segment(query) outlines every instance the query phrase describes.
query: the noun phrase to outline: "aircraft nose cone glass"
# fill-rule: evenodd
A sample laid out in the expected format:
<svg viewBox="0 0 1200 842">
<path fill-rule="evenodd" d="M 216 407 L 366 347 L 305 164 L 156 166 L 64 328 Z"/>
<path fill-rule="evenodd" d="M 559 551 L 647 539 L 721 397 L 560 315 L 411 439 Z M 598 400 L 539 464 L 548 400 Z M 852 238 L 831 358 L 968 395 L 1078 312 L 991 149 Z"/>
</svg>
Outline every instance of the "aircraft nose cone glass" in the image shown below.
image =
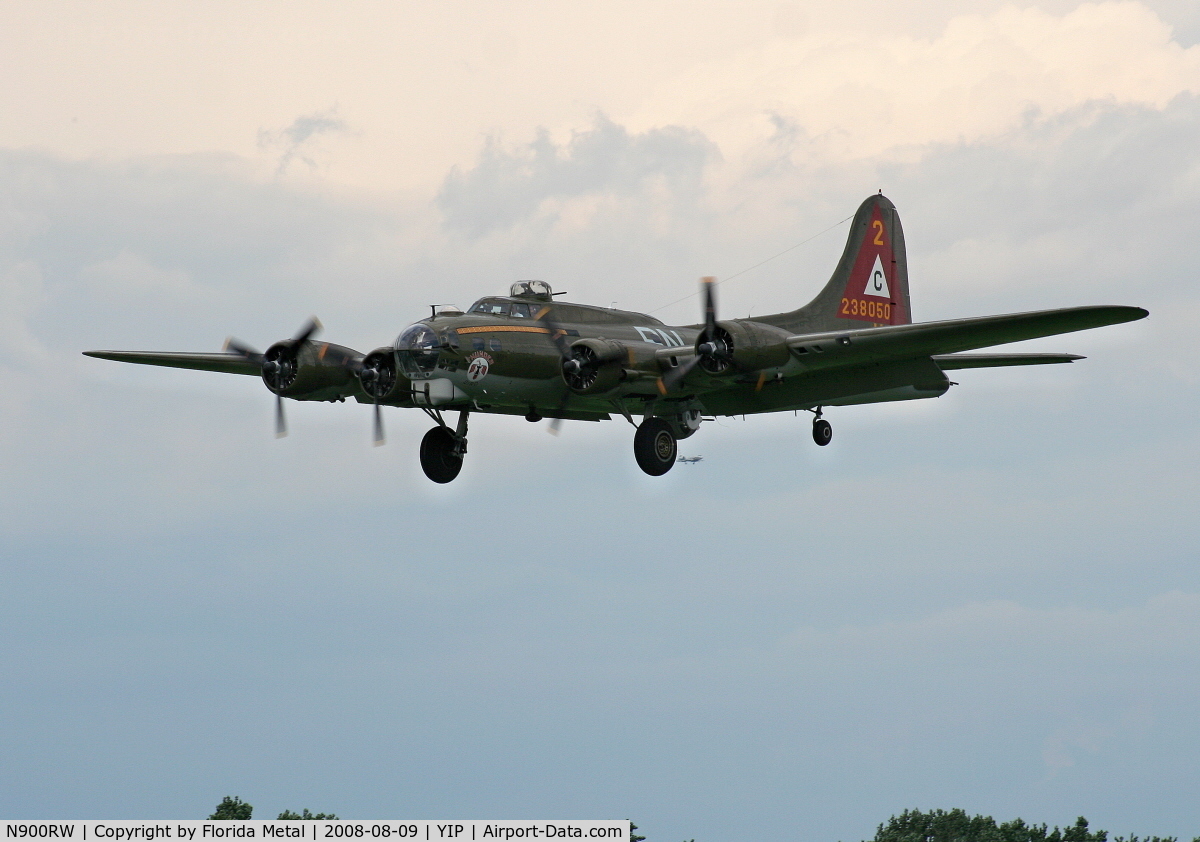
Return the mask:
<svg viewBox="0 0 1200 842">
<path fill-rule="evenodd" d="M 409 377 L 423 377 L 433 372 L 438 360 L 440 348 L 436 333 L 427 325 L 418 323 L 404 330 L 397 339 L 395 344 L 399 365 Z"/>
</svg>

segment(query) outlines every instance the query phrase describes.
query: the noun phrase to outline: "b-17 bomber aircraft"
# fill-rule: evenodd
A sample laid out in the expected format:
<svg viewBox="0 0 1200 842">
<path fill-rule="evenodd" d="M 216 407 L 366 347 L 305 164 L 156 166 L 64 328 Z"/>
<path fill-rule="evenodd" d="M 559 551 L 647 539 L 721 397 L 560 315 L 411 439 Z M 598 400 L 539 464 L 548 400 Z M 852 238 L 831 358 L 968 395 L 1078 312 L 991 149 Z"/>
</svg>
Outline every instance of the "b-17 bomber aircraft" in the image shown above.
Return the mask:
<svg viewBox="0 0 1200 842">
<path fill-rule="evenodd" d="M 635 425 L 634 455 L 643 472 L 662 476 L 676 463 L 677 441 L 693 435 L 706 417 L 803 410 L 814 412 L 812 432 L 817 445 L 829 445 L 833 430 L 823 414 L 827 407 L 938 397 L 952 385 L 945 372 L 959 369 L 1072 362 L 1082 357 L 1055 353 L 967 353 L 986 347 L 1142 319 L 1148 311 L 1130 306 L 1091 306 L 919 323 L 912 323 L 904 237 L 895 206 L 880 193 L 865 199 L 854 216 L 845 250 L 830 280 L 810 303 L 791 311 L 742 319 L 718 319 L 713 279 L 703 279 L 704 317 L 700 324 L 672 327 L 646 314 L 558 301 L 548 284 L 540 281 L 517 281 L 507 296 L 483 297 L 465 312 L 446 306 L 403 330 L 393 344 L 365 353 L 313 338 L 321 326 L 314 318 L 296 336 L 275 343 L 262 353 L 231 339 L 222 353 L 87 351 L 88 356 L 118 361 L 259 376 L 276 397 L 277 434 L 285 433 L 282 399 L 343 402 L 347 397 L 374 406 L 376 443 L 383 442 L 381 406 L 419 408 L 435 422 L 420 444 L 420 461 L 432 481 L 447 484 L 459 475 L 467 449 L 468 418 L 472 412 L 522 415 L 531 423 L 550 417 L 553 431 L 562 419 L 600 421 L 619 415 Z M 450 411 L 459 413 L 453 425 L 445 419 Z"/>
</svg>

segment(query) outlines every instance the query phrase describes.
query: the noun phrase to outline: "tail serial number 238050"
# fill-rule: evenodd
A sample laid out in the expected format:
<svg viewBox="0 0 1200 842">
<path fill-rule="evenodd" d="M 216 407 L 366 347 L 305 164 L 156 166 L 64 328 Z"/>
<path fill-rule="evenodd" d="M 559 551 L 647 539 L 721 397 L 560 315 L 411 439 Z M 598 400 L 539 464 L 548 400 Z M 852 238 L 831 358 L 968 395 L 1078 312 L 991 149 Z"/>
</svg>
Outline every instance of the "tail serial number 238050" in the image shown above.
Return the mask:
<svg viewBox="0 0 1200 842">
<path fill-rule="evenodd" d="M 887 320 L 891 319 L 891 303 L 886 301 L 880 302 L 854 298 L 843 298 L 841 300 L 841 314 L 848 316 L 864 316 L 872 319 Z"/>
</svg>

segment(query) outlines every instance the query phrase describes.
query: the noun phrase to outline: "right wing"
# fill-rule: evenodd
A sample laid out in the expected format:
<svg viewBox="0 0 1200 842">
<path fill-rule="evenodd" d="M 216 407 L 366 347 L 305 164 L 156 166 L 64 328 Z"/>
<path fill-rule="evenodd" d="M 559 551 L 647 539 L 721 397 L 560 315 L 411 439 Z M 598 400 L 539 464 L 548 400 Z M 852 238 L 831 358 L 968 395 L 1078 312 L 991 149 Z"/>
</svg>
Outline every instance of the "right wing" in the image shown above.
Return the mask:
<svg viewBox="0 0 1200 842">
<path fill-rule="evenodd" d="M 1017 353 L 1013 354 L 949 354 L 932 356 L 933 361 L 943 370 L 1012 366 L 1070 363 L 1085 358 L 1081 355 L 1045 353 Z"/>
<path fill-rule="evenodd" d="M 793 354 L 809 368 L 827 368 L 938 356 L 950 366 L 958 368 L 1071 361 L 1065 355 L 1035 355 L 1038 359 L 1020 359 L 1019 355 L 967 355 L 958 358 L 941 356 L 997 345 L 1137 320 L 1148 316 L 1146 309 L 1124 306 L 1091 306 L 901 325 L 894 325 L 790 336 L 786 341 Z"/>
</svg>

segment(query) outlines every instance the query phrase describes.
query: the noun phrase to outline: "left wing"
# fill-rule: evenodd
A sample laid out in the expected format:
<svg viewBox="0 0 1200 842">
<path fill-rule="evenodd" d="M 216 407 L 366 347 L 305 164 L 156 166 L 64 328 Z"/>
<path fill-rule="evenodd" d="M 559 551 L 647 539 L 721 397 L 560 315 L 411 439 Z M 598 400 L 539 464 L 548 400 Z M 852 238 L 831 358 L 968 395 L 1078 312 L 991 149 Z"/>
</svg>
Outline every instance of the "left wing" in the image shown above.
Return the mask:
<svg viewBox="0 0 1200 842">
<path fill-rule="evenodd" d="M 1066 362 L 1078 358 L 1071 355 L 967 355 L 960 357 L 943 356 L 986 347 L 1137 320 L 1149 315 L 1146 309 L 1124 306 L 1091 306 L 952 320 L 876 327 L 790 336 L 785 343 L 807 368 L 829 368 L 923 357 L 941 357 L 936 360 L 942 368 L 957 368 Z"/>
</svg>

